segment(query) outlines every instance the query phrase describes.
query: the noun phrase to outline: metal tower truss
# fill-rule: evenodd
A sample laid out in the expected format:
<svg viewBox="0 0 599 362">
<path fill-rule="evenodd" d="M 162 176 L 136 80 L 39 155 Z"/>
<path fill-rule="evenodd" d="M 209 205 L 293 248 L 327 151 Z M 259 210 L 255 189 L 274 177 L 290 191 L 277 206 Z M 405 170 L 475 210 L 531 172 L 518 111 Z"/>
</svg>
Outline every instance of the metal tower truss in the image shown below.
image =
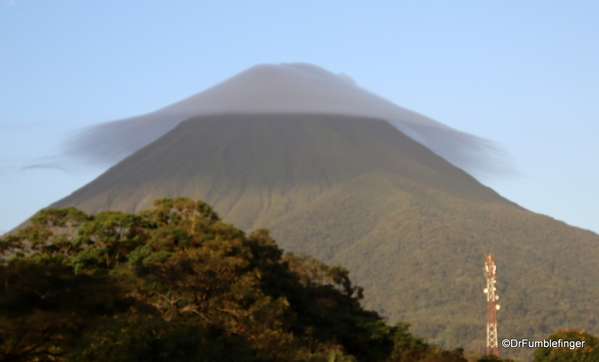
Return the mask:
<svg viewBox="0 0 599 362">
<path fill-rule="evenodd" d="M 487 334 L 486 353 L 489 357 L 491 355 L 498 356 L 499 354 L 498 346 L 497 323 L 497 312 L 500 308 L 499 304 L 495 304 L 499 297 L 496 293 L 496 280 L 495 278 L 496 268 L 493 255 L 485 255 L 485 264 L 486 288 L 483 290 L 487 297 L 487 313 L 486 330 Z"/>
</svg>

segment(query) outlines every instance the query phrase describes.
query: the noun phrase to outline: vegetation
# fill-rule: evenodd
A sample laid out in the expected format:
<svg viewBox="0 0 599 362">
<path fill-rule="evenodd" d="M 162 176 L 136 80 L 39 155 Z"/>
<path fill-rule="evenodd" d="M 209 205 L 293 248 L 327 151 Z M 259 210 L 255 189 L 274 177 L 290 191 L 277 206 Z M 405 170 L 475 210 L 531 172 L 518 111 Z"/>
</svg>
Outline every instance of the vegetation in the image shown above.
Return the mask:
<svg viewBox="0 0 599 362">
<path fill-rule="evenodd" d="M 231 225 L 223 223 L 208 204 L 184 198 L 156 200 L 154 208 L 135 215 L 110 210 L 91 216 L 73 208 L 46 209 L 33 216 L 30 226 L 0 240 L 0 246 L 5 262 L 0 267 L 0 362 L 59 361 L 287 361 L 307 362 L 328 361 L 430 361 L 465 362 L 462 350 L 442 350 L 411 334 L 406 323 L 389 326 L 377 313 L 363 309 L 360 304 L 363 294 L 362 288 L 353 285 L 345 268 L 327 265 L 307 255 L 284 254 L 265 229 L 248 235 Z"/>
<path fill-rule="evenodd" d="M 534 355 L 534 362 L 588 362 L 599 361 L 599 336 L 591 334 L 581 330 L 570 329 L 557 331 L 546 339 L 553 341 L 568 341 L 575 342 L 558 347 L 541 347 L 536 349 Z M 573 343 L 584 341 L 584 346 L 577 346 Z"/>
<path fill-rule="evenodd" d="M 58 207 L 75 206 L 91 215 L 106 210 L 133 212 L 152 207 L 151 200 L 174 195 L 203 199 L 211 204 L 223 219 L 244 230 L 266 227 L 284 250 L 307 254 L 330 265 L 341 265 L 351 271 L 353 281 L 367 290 L 362 305 L 383 315 L 392 323 L 407 320 L 413 324 L 412 331 L 445 348 L 465 347 L 467 351 L 484 349 L 485 315 L 484 279 L 481 268 L 485 253 L 494 253 L 498 269 L 499 337 L 540 339 L 558 329 L 577 327 L 599 334 L 599 287 L 598 235 L 525 210 L 510 202 L 381 120 L 333 115 L 270 114 L 236 115 L 202 116 L 182 122 L 173 130 L 116 165 L 95 180 L 54 205 Z M 526 358 L 512 353 L 532 353 L 531 349 L 510 349 L 500 351 L 502 356 Z"/>
</svg>

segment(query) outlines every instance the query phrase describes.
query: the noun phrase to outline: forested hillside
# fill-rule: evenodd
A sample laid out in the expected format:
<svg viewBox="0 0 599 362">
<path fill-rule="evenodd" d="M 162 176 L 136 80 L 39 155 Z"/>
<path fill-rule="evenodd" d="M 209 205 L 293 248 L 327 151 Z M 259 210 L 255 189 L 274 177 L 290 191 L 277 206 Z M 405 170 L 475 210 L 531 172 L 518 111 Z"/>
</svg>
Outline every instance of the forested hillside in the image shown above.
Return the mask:
<svg viewBox="0 0 599 362">
<path fill-rule="evenodd" d="M 485 314 L 483 259 L 485 254 L 495 253 L 498 283 L 500 335 L 512 338 L 542 338 L 557 329 L 582 328 L 593 333 L 599 332 L 598 317 L 599 235 L 520 208 L 398 130 L 384 120 L 328 114 L 222 114 L 195 117 L 181 123 L 165 135 L 125 159 L 88 184 L 50 207 L 76 207 L 90 214 L 108 210 L 137 212 L 150 208 L 154 199 L 184 196 L 209 202 L 223 219 L 246 231 L 266 227 L 284 250 L 308 254 L 328 264 L 340 265 L 351 271 L 354 280 L 368 291 L 363 301 L 366 307 L 376 311 L 393 323 L 403 320 L 411 321 L 415 332 L 446 348 L 464 347 L 475 351 L 484 347 Z"/>
<path fill-rule="evenodd" d="M 462 350 L 442 350 L 410 334 L 406 323 L 389 326 L 377 313 L 361 308 L 363 289 L 352 284 L 345 268 L 328 266 L 306 255 L 284 254 L 265 229 L 248 235 L 234 226 L 222 223 L 210 206 L 200 201 L 179 198 L 157 200 L 152 209 L 136 214 L 108 211 L 91 216 L 73 208 L 42 210 L 31 219 L 31 225 L 0 240 L 4 262 L 0 270 L 0 361 L 374 361 L 465 361 Z"/>
</svg>

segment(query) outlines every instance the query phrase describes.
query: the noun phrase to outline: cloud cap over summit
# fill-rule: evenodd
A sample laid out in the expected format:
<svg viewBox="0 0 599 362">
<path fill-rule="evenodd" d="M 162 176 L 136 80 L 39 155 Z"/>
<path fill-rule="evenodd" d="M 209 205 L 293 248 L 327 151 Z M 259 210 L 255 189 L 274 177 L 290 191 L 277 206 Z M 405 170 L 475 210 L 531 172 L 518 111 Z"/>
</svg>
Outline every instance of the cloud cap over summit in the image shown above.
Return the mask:
<svg viewBox="0 0 599 362">
<path fill-rule="evenodd" d="M 360 87 L 346 74 L 335 74 L 318 66 L 306 63 L 283 63 L 278 65 L 268 64 L 256 65 L 202 92 L 148 114 L 100 124 L 85 129 L 65 142 L 66 155 L 80 157 L 97 162 L 113 164 L 162 136 L 182 121 L 199 115 L 284 113 L 294 114 L 301 113 L 363 116 L 387 120 L 400 130 L 456 165 L 470 171 L 498 171 L 497 162 L 499 151 L 491 142 L 449 127 L 430 118 L 397 105 Z"/>
</svg>

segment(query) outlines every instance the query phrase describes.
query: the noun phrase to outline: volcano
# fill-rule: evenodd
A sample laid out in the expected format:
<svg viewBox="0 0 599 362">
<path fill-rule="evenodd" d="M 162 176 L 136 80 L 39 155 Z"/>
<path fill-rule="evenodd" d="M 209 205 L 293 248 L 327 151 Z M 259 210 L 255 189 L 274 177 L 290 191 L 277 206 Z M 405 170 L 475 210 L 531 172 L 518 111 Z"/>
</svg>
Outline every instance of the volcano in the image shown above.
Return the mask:
<svg viewBox="0 0 599 362">
<path fill-rule="evenodd" d="M 101 176 L 50 207 L 74 206 L 92 214 L 106 209 L 133 212 L 147 209 L 156 198 L 186 196 L 210 203 L 224 220 L 246 230 L 267 227 L 285 250 L 309 254 L 324 261 L 348 268 L 357 284 L 365 287 L 365 305 L 394 321 L 404 320 L 412 323 L 414 332 L 444 346 L 479 350 L 485 343 L 485 306 L 483 260 L 485 253 L 494 253 L 497 266 L 497 292 L 501 297 L 502 310 L 498 313 L 500 338 L 544 338 L 557 328 L 582 328 L 598 333 L 599 266 L 598 235 L 525 210 L 482 184 L 458 166 L 461 162 L 472 163 L 472 156 L 485 141 L 452 129 L 426 117 L 398 106 L 360 88 L 350 79 L 307 64 L 257 66 L 188 99 L 146 115 L 104 124 L 88 129 L 72 142 L 70 151 L 92 159 L 120 160 Z"/>
</svg>

